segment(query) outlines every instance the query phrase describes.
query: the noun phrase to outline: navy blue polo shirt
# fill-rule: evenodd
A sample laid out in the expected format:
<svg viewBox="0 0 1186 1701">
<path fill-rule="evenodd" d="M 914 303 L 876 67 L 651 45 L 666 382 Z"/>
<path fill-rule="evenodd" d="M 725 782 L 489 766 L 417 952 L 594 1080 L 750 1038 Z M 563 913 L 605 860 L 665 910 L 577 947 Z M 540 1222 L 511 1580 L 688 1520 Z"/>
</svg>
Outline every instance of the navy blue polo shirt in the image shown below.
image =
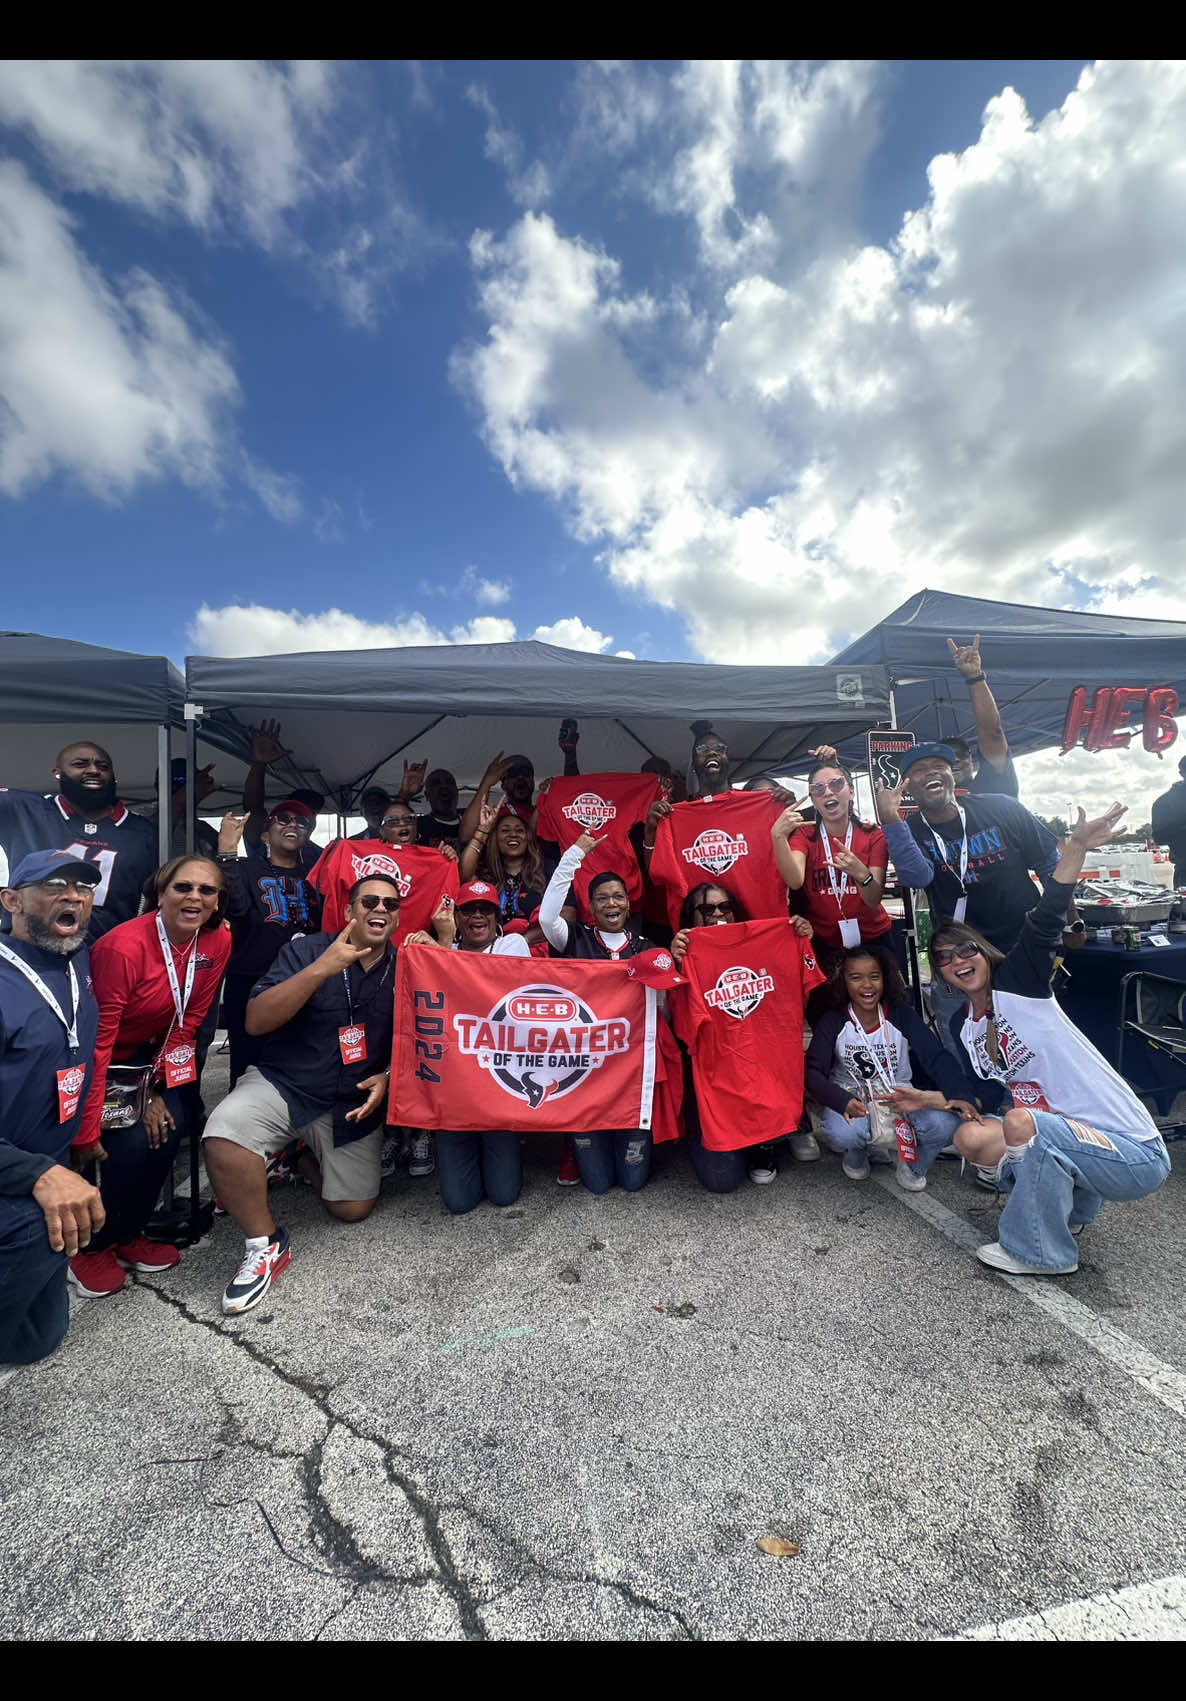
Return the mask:
<svg viewBox="0 0 1186 1701">
<path fill-rule="evenodd" d="M 325 1113 L 334 1114 L 334 1146 L 346 1145 L 373 1131 L 384 1119 L 385 1105 L 363 1123 L 346 1123 L 343 1115 L 365 1102 L 358 1083 L 389 1066 L 393 1034 L 396 949 L 390 945 L 386 955 L 366 974 L 358 964 L 325 980 L 288 1024 L 262 1037 L 257 1068 L 283 1095 L 295 1128 L 303 1127 Z M 284 944 L 272 966 L 251 991 L 250 999 L 296 975 L 319 959 L 339 935 L 318 932 Z M 366 1029 L 366 1058 L 362 1063 L 342 1064 L 338 1031 L 352 1022 Z"/>
<path fill-rule="evenodd" d="M 84 947 L 70 960 L 8 935 L 2 943 L 32 966 L 68 1017 L 71 1005 L 67 963 L 73 961 L 79 989 L 78 1051 L 71 1053 L 64 1025 L 15 966 L 0 956 L 0 1236 L 41 1215 L 31 1191 L 42 1174 L 54 1165 L 68 1163 L 69 1147 L 80 1131 L 82 1110 L 90 1084 L 98 1025 L 98 1006 L 94 996 L 87 951 Z M 58 1119 L 57 1072 L 76 1066 L 87 1072 L 75 1115 L 63 1124 Z"/>
</svg>

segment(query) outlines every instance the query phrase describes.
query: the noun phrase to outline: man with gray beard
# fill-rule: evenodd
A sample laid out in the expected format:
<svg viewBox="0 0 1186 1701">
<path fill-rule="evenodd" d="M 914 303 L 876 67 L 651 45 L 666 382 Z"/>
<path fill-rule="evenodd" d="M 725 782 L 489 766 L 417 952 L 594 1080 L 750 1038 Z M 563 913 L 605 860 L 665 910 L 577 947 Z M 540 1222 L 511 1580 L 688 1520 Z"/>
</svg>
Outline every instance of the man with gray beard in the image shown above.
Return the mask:
<svg viewBox="0 0 1186 1701">
<path fill-rule="evenodd" d="M 101 869 L 69 852 L 48 850 L 28 854 L 14 867 L 0 895 L 12 929 L 0 942 L 0 1363 L 29 1364 L 47 1356 L 60 1344 L 68 1326 L 67 1259 L 84 1247 L 105 1220 L 99 1191 L 69 1167 L 70 1145 L 78 1132 L 92 1070 L 98 1023 L 85 942 Z"/>
</svg>

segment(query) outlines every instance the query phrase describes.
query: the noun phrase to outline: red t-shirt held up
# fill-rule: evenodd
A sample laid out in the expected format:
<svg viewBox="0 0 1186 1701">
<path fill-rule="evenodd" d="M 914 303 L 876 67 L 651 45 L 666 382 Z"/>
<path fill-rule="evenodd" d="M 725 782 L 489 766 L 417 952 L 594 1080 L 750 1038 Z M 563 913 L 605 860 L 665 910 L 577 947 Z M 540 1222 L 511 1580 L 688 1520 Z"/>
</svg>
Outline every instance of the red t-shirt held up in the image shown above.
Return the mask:
<svg viewBox="0 0 1186 1701">
<path fill-rule="evenodd" d="M 652 774 L 604 773 L 551 779 L 538 802 L 537 836 L 557 843 L 563 854 L 584 831 L 605 841 L 587 855 L 573 880 L 584 923 L 592 921 L 586 897 L 591 878 L 607 870 L 623 876 L 633 912 L 637 913 L 643 900 L 643 879 L 629 834 L 632 827 L 645 821 L 649 809 L 661 790 L 659 777 Z"/>
<path fill-rule="evenodd" d="M 433 848 L 416 845 L 389 845 L 380 840 L 342 840 L 328 847 L 306 876 L 306 881 L 324 896 L 322 927 L 327 932 L 340 932 L 345 926 L 349 891 L 357 881 L 370 874 L 386 874 L 396 881 L 401 899 L 398 928 L 391 937 L 396 945 L 412 931 L 431 931 L 431 919 L 446 894 L 455 900 L 459 889 L 457 864 Z"/>
<path fill-rule="evenodd" d="M 677 931 L 682 903 L 689 891 L 705 882 L 719 883 L 733 895 L 749 919 L 785 917 L 788 909 L 787 888 L 776 866 L 770 830 L 782 809 L 769 792 L 729 791 L 675 805 L 671 815 L 660 821 L 650 862 L 651 879 L 665 888 L 669 925 Z"/>
<path fill-rule="evenodd" d="M 802 1117 L 804 1086 L 803 1012 L 806 995 L 824 980 L 809 940 L 800 938 L 789 919 L 701 927 L 692 931 L 681 971 L 689 983 L 668 993 L 676 1032 L 690 1052 L 704 1147 L 718 1151 L 738 1150 L 795 1131 Z"/>
<path fill-rule="evenodd" d="M 891 930 L 893 920 L 882 903 L 875 911 L 866 905 L 853 881 L 849 878 L 842 905 L 838 905 L 830 883 L 828 863 L 822 838 L 825 829 L 821 825 L 800 827 L 789 839 L 789 849 L 806 854 L 807 862 L 803 891 L 807 904 L 807 913 L 819 938 L 826 944 L 839 949 L 842 943 L 839 921 L 841 917 L 859 921 L 862 940 L 878 939 Z M 854 822 L 851 850 L 870 869 L 886 868 L 889 860 L 887 843 L 881 827 L 866 828 Z M 831 836 L 833 851 L 844 846 L 844 834 Z M 835 871 L 838 888 L 841 883 L 842 872 L 838 867 Z"/>
</svg>

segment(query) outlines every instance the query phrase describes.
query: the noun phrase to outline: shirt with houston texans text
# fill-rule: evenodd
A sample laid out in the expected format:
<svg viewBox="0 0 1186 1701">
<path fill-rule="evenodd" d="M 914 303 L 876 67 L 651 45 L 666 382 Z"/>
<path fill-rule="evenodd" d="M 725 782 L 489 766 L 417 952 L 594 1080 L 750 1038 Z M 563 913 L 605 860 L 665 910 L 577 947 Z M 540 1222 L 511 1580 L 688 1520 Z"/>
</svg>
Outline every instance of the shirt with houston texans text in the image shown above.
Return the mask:
<svg viewBox="0 0 1186 1701">
<path fill-rule="evenodd" d="M 0 791 L 0 885 L 6 884 L 11 872 L 24 857 L 36 851 L 61 849 L 97 866 L 101 870 L 87 936 L 89 944 L 118 925 L 138 915 L 144 883 L 158 866 L 156 827 L 118 802 L 109 817 L 93 822 L 85 820 L 63 796 L 15 790 Z"/>
</svg>

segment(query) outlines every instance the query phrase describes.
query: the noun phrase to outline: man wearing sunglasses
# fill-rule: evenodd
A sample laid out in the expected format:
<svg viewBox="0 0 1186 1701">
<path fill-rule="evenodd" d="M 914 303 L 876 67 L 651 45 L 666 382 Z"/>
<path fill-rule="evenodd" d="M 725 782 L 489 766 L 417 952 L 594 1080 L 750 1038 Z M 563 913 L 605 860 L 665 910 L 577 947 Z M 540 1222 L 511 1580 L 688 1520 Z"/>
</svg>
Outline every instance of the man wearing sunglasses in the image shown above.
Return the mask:
<svg viewBox="0 0 1186 1701">
<path fill-rule="evenodd" d="M 390 940 L 399 918 L 400 896 L 393 878 L 378 874 L 362 878 L 349 892 L 346 925 L 338 936 L 320 933 L 291 940 L 252 991 L 246 1015 L 247 1033 L 262 1037 L 259 1057 L 210 1117 L 203 1137 L 207 1168 L 214 1192 L 244 1232 L 244 1258 L 223 1295 L 223 1311 L 235 1315 L 256 1307 L 291 1258 L 288 1230 L 276 1225 L 269 1208 L 266 1161 L 298 1135 L 310 1146 L 312 1179 L 330 1214 L 345 1222 L 358 1222 L 370 1214 L 379 1191 L 382 1142 L 392 1038 L 396 950 Z"/>
<path fill-rule="evenodd" d="M 92 1072 L 99 1017 L 84 944 L 100 870 L 66 852 L 46 851 L 27 856 L 14 868 L 0 898 L 13 930 L 0 944 L 0 1363 L 32 1363 L 52 1353 L 66 1333 L 68 1313 L 67 1262 L 104 1225 L 101 1194 L 70 1167 L 69 1157 Z"/>
</svg>

